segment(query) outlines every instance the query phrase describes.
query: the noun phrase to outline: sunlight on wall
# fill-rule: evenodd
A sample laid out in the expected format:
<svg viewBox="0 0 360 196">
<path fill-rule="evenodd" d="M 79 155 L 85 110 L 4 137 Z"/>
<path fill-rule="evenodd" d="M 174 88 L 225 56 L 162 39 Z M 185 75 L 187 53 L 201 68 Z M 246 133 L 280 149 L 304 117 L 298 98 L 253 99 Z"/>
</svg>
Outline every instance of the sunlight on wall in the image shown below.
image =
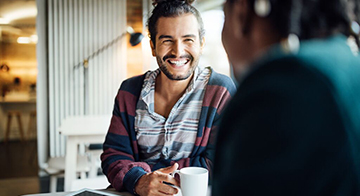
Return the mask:
<svg viewBox="0 0 360 196">
<path fill-rule="evenodd" d="M 229 64 L 228 60 L 227 55 L 223 47 L 221 39 L 221 34 L 223 26 L 224 20 L 224 14 L 222 10 L 213 10 L 207 11 L 202 13 L 203 23 L 204 21 L 205 35 L 205 45 L 202 56 L 200 60 L 200 66 L 210 66 L 216 71 L 229 76 Z"/>
<path fill-rule="evenodd" d="M 146 59 L 146 64 L 144 64 L 144 68 L 143 69 L 145 73 L 148 70 L 154 70 L 158 68 L 158 65 L 155 57 L 152 56 L 152 52 L 150 44 L 150 39 L 148 35 L 149 34 L 146 34 L 144 40 L 142 41 L 143 47 L 143 58 Z"/>
</svg>

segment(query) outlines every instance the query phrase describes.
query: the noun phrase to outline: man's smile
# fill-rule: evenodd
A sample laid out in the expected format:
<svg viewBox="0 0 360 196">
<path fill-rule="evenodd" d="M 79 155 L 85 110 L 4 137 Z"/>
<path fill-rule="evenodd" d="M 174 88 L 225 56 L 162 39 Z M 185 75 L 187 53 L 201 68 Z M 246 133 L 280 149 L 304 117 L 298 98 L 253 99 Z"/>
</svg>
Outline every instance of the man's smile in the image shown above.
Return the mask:
<svg viewBox="0 0 360 196">
<path fill-rule="evenodd" d="M 190 61 L 190 59 L 169 59 L 165 62 L 169 63 L 172 67 L 182 67 L 189 63 Z"/>
</svg>

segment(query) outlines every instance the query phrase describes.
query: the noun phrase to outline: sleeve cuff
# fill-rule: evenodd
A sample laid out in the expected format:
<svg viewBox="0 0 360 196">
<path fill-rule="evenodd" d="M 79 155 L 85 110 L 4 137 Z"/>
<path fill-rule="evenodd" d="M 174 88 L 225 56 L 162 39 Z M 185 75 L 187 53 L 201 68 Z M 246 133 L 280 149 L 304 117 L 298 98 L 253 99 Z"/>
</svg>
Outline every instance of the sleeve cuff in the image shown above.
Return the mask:
<svg viewBox="0 0 360 196">
<path fill-rule="evenodd" d="M 124 180 L 123 182 L 128 192 L 135 195 L 134 190 L 136 184 L 140 177 L 148 173 L 141 167 L 135 167 L 128 171 L 124 178 Z"/>
</svg>

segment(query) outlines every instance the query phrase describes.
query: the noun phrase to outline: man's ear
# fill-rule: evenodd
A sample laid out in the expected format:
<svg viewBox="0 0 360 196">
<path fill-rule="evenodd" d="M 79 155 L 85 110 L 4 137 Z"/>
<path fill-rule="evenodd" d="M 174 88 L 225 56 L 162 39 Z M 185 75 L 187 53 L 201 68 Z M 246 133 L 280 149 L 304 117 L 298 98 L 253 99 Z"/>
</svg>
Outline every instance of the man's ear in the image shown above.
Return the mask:
<svg viewBox="0 0 360 196">
<path fill-rule="evenodd" d="M 152 52 L 152 55 L 155 57 L 156 56 L 154 43 L 153 44 L 152 40 L 150 40 L 150 44 Z"/>
<path fill-rule="evenodd" d="M 200 48 L 200 53 L 202 54 L 204 46 L 205 46 L 205 38 L 204 35 L 201 41 Z"/>
<path fill-rule="evenodd" d="M 234 30 L 235 36 L 236 38 L 240 38 L 244 36 L 250 31 L 251 23 L 251 15 L 250 6 L 248 0 L 238 0 L 234 2 L 232 10 L 232 16 L 234 21 Z"/>
</svg>

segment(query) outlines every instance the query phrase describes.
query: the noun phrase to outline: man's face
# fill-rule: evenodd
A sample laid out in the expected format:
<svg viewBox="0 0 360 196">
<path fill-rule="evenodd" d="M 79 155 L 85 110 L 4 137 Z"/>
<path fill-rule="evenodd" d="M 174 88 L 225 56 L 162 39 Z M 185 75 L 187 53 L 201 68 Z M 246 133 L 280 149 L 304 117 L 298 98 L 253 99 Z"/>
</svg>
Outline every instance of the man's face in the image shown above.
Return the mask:
<svg viewBox="0 0 360 196">
<path fill-rule="evenodd" d="M 173 17 L 162 17 L 158 19 L 157 25 L 156 46 L 151 41 L 152 53 L 156 58 L 161 71 L 171 80 L 184 80 L 190 77 L 198 64 L 202 50 L 202 46 L 200 43 L 198 22 L 193 14 L 182 14 L 184 15 Z"/>
</svg>

